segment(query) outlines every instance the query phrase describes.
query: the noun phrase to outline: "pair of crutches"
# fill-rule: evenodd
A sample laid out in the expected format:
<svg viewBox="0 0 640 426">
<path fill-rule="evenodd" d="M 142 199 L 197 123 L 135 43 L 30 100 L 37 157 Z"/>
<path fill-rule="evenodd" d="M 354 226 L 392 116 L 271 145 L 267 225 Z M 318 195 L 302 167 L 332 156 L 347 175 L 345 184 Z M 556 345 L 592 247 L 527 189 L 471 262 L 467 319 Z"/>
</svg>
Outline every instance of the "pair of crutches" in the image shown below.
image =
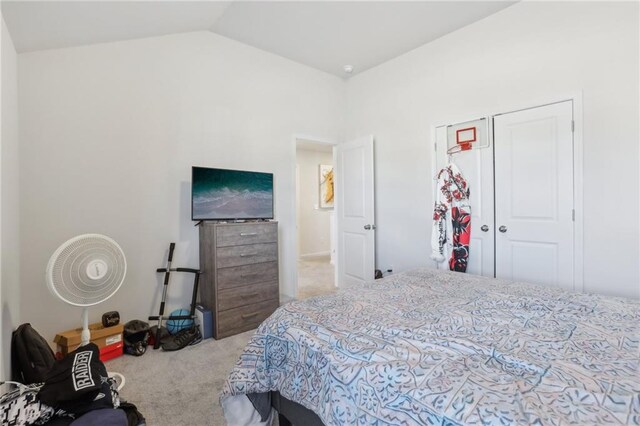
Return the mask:
<svg viewBox="0 0 640 426">
<path fill-rule="evenodd" d="M 171 268 L 172 259 L 175 247 L 175 243 L 170 243 L 167 264 L 166 268 L 158 268 L 156 273 L 164 273 L 164 278 L 162 296 L 158 315 L 148 317 L 148 321 L 158 321 L 156 335 L 154 341 L 154 349 L 158 349 L 160 346 L 162 335 L 162 326 L 163 320 L 186 320 L 190 319 L 195 321 L 195 315 L 196 301 L 200 274 L 200 270 L 189 268 Z M 194 274 L 194 283 L 189 315 L 169 316 L 164 316 L 164 312 L 171 271 L 172 272 L 182 272 Z"/>
</svg>

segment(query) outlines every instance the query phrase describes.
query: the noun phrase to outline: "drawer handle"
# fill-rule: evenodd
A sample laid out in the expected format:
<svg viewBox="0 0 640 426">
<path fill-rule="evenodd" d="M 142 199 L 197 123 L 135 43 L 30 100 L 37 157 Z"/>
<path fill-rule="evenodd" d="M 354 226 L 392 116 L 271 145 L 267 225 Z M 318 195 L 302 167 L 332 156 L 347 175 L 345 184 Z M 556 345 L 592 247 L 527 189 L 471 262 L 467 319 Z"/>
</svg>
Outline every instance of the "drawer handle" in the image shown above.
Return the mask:
<svg viewBox="0 0 640 426">
<path fill-rule="evenodd" d="M 256 253 L 251 253 L 243 254 L 245 253 L 241 254 L 240 253 L 240 257 L 250 257 L 255 256 L 258 254 Z"/>
<path fill-rule="evenodd" d="M 257 232 L 250 232 L 246 233 L 240 233 L 240 236 L 250 236 L 257 235 Z"/>
<path fill-rule="evenodd" d="M 244 319 L 246 319 L 251 318 L 256 316 L 259 315 L 259 312 L 255 312 L 250 314 L 244 314 L 240 316 Z"/>
</svg>

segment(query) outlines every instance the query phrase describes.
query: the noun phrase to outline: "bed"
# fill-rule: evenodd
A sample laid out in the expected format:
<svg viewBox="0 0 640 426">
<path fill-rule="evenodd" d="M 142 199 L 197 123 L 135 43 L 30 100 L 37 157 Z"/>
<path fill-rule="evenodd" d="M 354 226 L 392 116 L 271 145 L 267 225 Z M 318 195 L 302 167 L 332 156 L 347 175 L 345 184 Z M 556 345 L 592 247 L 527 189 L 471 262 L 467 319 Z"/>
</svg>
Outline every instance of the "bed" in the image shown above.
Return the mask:
<svg viewBox="0 0 640 426">
<path fill-rule="evenodd" d="M 640 301 L 569 292 L 550 288 L 449 272 L 424 269 L 403 273 L 326 296 L 293 302 L 281 307 L 257 329 L 225 383 L 220 399 L 230 424 L 235 423 L 234 407 L 250 407 L 255 425 L 270 422 L 270 410 L 286 401 L 327 425 L 414 424 L 640 424 Z"/>
</svg>

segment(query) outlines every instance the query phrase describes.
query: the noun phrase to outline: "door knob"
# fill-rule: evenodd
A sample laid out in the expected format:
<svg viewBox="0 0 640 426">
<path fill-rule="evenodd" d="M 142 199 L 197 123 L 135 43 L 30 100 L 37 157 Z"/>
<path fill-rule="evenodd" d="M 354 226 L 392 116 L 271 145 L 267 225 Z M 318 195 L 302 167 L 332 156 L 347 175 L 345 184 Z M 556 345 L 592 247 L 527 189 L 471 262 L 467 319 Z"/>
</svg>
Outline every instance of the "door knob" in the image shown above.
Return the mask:
<svg viewBox="0 0 640 426">
<path fill-rule="evenodd" d="M 373 230 L 371 229 L 375 230 L 377 226 L 368 224 L 364 226 L 364 229 L 367 230 Z"/>
<path fill-rule="evenodd" d="M 489 228 L 487 225 L 482 225 L 480 229 L 482 230 L 480 231 L 487 232 L 488 232 Z"/>
<path fill-rule="evenodd" d="M 499 231 L 502 233 L 506 233 L 507 231 L 507 227 L 503 225 L 504 226 L 500 226 L 499 228 Z"/>
</svg>

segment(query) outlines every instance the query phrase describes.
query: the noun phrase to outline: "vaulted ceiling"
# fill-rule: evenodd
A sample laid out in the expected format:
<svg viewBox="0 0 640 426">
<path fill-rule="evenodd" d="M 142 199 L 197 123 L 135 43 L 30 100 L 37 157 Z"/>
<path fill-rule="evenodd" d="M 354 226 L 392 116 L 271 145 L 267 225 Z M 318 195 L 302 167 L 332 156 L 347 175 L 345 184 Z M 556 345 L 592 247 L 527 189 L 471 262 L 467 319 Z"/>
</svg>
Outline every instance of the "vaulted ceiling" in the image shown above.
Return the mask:
<svg viewBox="0 0 640 426">
<path fill-rule="evenodd" d="M 207 30 L 345 78 L 344 65 L 352 65 L 356 74 L 395 57 L 510 6 L 514 1 L 249 1 L 2 1 L 2 12 L 18 52 L 25 52 L 139 38 L 191 31 Z"/>
</svg>

